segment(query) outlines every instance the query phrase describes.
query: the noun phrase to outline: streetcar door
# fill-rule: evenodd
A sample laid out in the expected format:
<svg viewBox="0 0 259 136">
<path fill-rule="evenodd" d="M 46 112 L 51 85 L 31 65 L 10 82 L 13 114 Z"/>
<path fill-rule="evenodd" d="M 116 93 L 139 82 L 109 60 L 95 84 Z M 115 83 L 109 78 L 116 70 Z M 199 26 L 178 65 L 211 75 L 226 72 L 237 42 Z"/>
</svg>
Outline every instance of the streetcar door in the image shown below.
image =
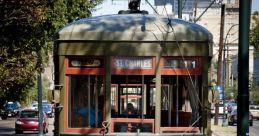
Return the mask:
<svg viewBox="0 0 259 136">
<path fill-rule="evenodd" d="M 132 117 L 139 118 L 141 114 L 142 104 L 142 95 L 141 97 L 142 91 L 142 86 L 140 85 L 133 85 L 129 86 L 121 86 L 119 89 L 120 93 L 119 94 L 120 103 L 119 112 L 120 115 L 128 117 Z"/>
<path fill-rule="evenodd" d="M 151 102 L 150 92 L 151 86 L 154 86 L 153 80 L 155 76 L 133 75 L 112 75 L 111 96 L 111 121 L 112 123 L 111 132 L 130 132 L 134 133 L 138 131 L 138 130 L 142 133 L 147 132 L 151 133 L 154 132 L 154 117 L 153 113 L 146 112 L 151 110 L 150 102 Z"/>
<path fill-rule="evenodd" d="M 117 85 L 113 85 L 111 91 L 112 89 L 112 100 L 111 104 L 112 108 L 112 117 L 129 118 L 140 118 L 142 114 L 143 106 L 142 101 L 144 100 L 142 96 L 144 85 L 137 85 L 131 84 L 127 85 L 123 84 L 119 86 Z"/>
</svg>

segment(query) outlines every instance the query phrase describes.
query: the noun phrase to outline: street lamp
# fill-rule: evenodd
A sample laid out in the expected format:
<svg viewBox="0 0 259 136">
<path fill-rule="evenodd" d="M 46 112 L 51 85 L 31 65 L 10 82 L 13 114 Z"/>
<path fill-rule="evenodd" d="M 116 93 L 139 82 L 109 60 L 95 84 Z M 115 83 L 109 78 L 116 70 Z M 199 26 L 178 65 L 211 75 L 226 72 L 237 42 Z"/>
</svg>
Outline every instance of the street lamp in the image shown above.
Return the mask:
<svg viewBox="0 0 259 136">
<path fill-rule="evenodd" d="M 223 52 L 224 50 L 223 55 L 224 62 L 223 60 L 224 66 L 224 71 L 223 75 L 224 73 L 223 77 L 224 81 L 226 78 L 226 74 L 227 76 L 226 69 L 226 64 L 225 55 L 225 51 L 228 51 L 228 49 L 226 49 L 226 45 L 228 36 L 233 27 L 238 26 L 238 24 L 233 24 L 229 29 L 226 35 L 224 43 L 224 47 Z"/>
<path fill-rule="evenodd" d="M 225 55 L 225 51 L 228 51 L 228 49 L 226 49 L 226 45 L 228 36 L 233 27 L 238 26 L 238 24 L 233 24 L 229 29 L 226 35 L 224 43 L 224 47 L 223 52 L 224 50 L 223 55 L 224 62 L 223 60 L 224 64 L 224 72 L 223 75 L 224 73 L 223 78 L 225 80 L 227 75 L 226 70 L 226 64 Z"/>
<path fill-rule="evenodd" d="M 223 71 L 223 78 L 222 82 L 223 80 L 223 85 L 224 87 L 222 91 L 224 92 L 222 92 L 223 106 L 223 119 L 222 126 L 225 126 L 226 124 L 226 120 L 225 116 L 226 118 L 225 113 L 226 115 L 225 106 L 225 95 L 226 83 L 225 79 L 226 81 L 226 62 L 225 55 L 226 47 L 226 43 L 228 36 L 230 32 L 234 26 L 238 26 L 238 24 L 233 24 L 229 29 L 226 35 L 224 43 L 223 56 L 224 62 L 223 60 L 224 65 L 222 66 L 224 66 Z"/>
</svg>

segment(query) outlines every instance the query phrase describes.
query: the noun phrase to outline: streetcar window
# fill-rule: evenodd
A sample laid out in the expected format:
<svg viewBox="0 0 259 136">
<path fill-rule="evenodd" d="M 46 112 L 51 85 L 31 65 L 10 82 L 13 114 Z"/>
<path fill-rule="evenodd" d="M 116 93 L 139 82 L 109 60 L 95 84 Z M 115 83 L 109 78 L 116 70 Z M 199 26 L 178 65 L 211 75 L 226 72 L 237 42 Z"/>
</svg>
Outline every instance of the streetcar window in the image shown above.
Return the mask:
<svg viewBox="0 0 259 136">
<path fill-rule="evenodd" d="M 103 104 L 103 78 L 102 76 L 82 75 L 72 75 L 70 76 L 69 77 L 69 84 L 70 88 L 68 97 L 69 99 L 69 108 L 68 112 L 69 127 L 75 128 L 86 127 L 92 128 L 97 127 L 101 127 L 101 124 L 103 120 L 102 118 Z"/>
</svg>

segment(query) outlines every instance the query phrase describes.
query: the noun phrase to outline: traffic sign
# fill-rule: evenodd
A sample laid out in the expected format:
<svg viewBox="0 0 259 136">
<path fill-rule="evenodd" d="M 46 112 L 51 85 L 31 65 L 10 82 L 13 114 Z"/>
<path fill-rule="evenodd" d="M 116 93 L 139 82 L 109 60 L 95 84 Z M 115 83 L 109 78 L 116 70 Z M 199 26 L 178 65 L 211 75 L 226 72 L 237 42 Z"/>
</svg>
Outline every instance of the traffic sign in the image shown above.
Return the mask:
<svg viewBox="0 0 259 136">
<path fill-rule="evenodd" d="M 219 92 L 221 95 L 223 92 L 223 86 L 219 85 L 220 86 L 215 86 L 215 90 Z"/>
</svg>

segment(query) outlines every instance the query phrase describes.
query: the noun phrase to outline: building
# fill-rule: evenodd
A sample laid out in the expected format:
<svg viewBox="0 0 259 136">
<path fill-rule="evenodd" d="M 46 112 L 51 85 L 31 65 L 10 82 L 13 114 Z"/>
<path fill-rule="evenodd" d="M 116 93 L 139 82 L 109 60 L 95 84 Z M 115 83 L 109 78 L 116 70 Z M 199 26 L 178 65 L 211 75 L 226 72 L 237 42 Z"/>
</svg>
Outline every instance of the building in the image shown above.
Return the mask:
<svg viewBox="0 0 259 136">
<path fill-rule="evenodd" d="M 158 13 L 164 15 L 166 15 L 172 17 L 178 17 L 178 0 L 155 0 L 155 2 L 154 4 Z M 195 4 L 195 0 L 184 0 L 182 4 L 183 8 L 182 9 L 182 18 L 185 20 L 191 20 L 193 15 L 193 11 Z"/>
<path fill-rule="evenodd" d="M 239 9 L 238 0 L 224 0 L 223 3 L 225 3 L 225 15 L 224 32 L 223 41 L 224 47 L 222 55 L 223 57 L 222 73 L 222 77 L 226 79 L 226 83 L 229 84 L 233 84 L 232 80 L 230 79 L 237 79 L 238 73 L 237 69 L 238 45 L 238 37 Z M 203 26 L 209 30 L 213 35 L 214 44 L 213 49 L 213 60 L 216 65 L 216 61 L 217 63 L 219 52 L 220 29 L 221 13 L 221 4 L 213 4 L 202 17 L 198 20 L 197 19 L 197 23 Z M 250 46 L 249 49 L 249 77 L 251 78 L 254 72 L 254 56 L 253 58 L 254 51 L 254 47 Z M 202 3 L 198 3 L 197 10 L 197 14 L 198 16 L 208 7 L 210 3 L 204 2 Z M 214 79 L 216 79 L 216 75 L 217 71 L 216 67 L 212 67 L 212 74 L 215 75 Z"/>
<path fill-rule="evenodd" d="M 234 82 L 233 81 L 238 79 L 238 55 L 233 55 L 230 59 L 231 59 L 231 62 L 230 67 L 231 65 L 230 77 L 227 78 L 232 80 L 231 81 L 230 84 L 234 86 Z M 256 77 L 256 75 L 254 75 L 255 71 L 259 71 L 255 69 L 257 68 L 255 67 L 258 67 L 258 61 L 256 65 L 253 64 L 255 64 L 254 59 L 254 47 L 252 46 L 250 46 L 249 51 L 249 80 L 254 80 L 252 79 Z M 238 48 L 239 47 L 235 46 L 231 48 L 232 52 L 235 52 L 237 54 L 238 50 Z"/>
</svg>

